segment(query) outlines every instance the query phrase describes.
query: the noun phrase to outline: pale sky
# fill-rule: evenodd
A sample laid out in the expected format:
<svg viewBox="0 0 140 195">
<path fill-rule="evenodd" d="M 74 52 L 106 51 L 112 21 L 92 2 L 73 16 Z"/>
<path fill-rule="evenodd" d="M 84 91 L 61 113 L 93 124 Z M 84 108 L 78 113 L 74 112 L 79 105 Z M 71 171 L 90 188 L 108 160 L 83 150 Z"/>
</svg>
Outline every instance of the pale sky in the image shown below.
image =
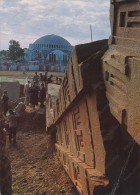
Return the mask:
<svg viewBox="0 0 140 195">
<path fill-rule="evenodd" d="M 0 0 L 0 50 L 4 49 L 8 49 L 9 45 L 9 40 L 14 40 L 19 41 L 22 48 L 28 48 L 29 44 L 35 42 L 39 38 L 43 36 L 51 34 L 55 34 L 61 36 L 69 41 L 73 45 L 90 42 L 90 24 L 92 25 L 93 41 L 108 38 L 110 34 L 109 10 L 110 4 L 110 0 Z"/>
</svg>

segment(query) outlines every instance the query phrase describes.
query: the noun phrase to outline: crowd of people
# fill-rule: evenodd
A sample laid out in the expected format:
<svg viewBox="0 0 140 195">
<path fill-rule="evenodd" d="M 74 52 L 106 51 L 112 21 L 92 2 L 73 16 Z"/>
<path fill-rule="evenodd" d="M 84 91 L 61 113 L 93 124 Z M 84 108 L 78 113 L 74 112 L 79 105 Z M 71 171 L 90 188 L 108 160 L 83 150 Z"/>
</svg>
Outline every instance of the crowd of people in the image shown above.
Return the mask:
<svg viewBox="0 0 140 195">
<path fill-rule="evenodd" d="M 28 81 L 24 86 L 24 90 L 25 100 L 23 104 L 23 102 L 19 102 L 23 105 L 19 105 L 19 107 L 31 106 L 33 109 L 34 110 L 36 105 L 38 105 L 42 108 L 44 108 L 44 104 L 46 96 L 47 90 L 47 85 L 53 81 L 53 75 L 50 75 L 49 78 L 46 71 L 44 75 L 41 72 L 38 76 L 38 74 L 36 71 L 34 75 L 32 80 L 28 80 Z M 18 118 L 17 112 L 16 112 L 18 109 L 14 111 L 13 110 L 9 108 L 9 100 L 8 93 L 5 89 L 1 98 L 2 105 L 3 115 L 6 119 L 8 123 L 9 138 L 9 142 L 12 143 L 16 143 L 16 134 L 18 122 L 17 118 Z"/>
<path fill-rule="evenodd" d="M 43 108 L 44 106 L 45 96 L 46 98 L 47 87 L 48 83 L 51 83 L 52 81 L 53 75 L 47 76 L 47 72 L 46 71 L 44 75 L 41 73 L 38 75 L 36 71 L 35 74 L 32 80 L 27 82 L 26 84 L 25 82 L 24 90 L 25 98 L 25 102 L 24 102 L 27 107 L 30 104 L 33 108 L 34 109 L 37 104 L 38 106 L 38 103 L 40 103 L 40 107 Z"/>
</svg>

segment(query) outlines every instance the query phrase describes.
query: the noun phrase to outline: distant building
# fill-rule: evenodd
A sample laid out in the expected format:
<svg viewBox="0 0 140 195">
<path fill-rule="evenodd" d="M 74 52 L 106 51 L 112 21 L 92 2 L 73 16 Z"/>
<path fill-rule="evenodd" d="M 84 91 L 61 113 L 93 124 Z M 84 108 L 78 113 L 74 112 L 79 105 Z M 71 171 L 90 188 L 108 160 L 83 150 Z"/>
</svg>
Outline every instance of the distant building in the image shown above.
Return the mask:
<svg viewBox="0 0 140 195">
<path fill-rule="evenodd" d="M 28 63 L 28 70 L 35 70 L 36 71 L 40 69 L 39 64 L 38 66 L 38 61 L 31 61 L 29 62 Z"/>
<path fill-rule="evenodd" d="M 9 70 L 9 66 L 10 68 L 13 64 L 14 63 L 10 60 L 6 59 L 0 59 L 0 70 Z"/>
<path fill-rule="evenodd" d="M 28 49 L 25 49 L 25 57 L 24 55 L 25 62 L 28 62 L 28 69 L 31 70 L 38 70 L 38 68 L 43 66 L 45 70 L 46 69 L 52 71 L 64 71 L 68 62 L 69 57 L 72 49 L 72 45 L 65 39 L 59 36 L 53 34 L 51 35 L 47 35 L 42 37 L 38 39 L 32 44 L 30 44 Z M 38 63 L 34 65 L 34 61 Z"/>
<path fill-rule="evenodd" d="M 6 67 L 8 66 L 4 64 L 0 64 L 0 70 L 7 70 L 8 68 Z"/>
<path fill-rule="evenodd" d="M 17 70 L 17 65 L 13 63 L 9 68 L 9 70 L 13 71 L 12 70 L 14 71 Z"/>
</svg>

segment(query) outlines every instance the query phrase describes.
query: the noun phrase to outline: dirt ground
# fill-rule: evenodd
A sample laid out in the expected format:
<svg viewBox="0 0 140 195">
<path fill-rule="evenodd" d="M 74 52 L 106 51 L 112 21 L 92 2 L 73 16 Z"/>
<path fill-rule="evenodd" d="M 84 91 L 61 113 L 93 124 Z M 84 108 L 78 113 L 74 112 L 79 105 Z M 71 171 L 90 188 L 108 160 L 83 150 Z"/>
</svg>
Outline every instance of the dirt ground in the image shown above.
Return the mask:
<svg viewBox="0 0 140 195">
<path fill-rule="evenodd" d="M 54 137 L 52 140 L 52 136 L 48 135 L 44 129 L 38 124 L 37 117 L 35 113 L 31 113 L 27 112 L 26 115 L 26 124 L 21 120 L 20 129 L 17 133 L 17 144 L 14 145 L 7 142 L 7 149 L 11 163 L 12 175 L 12 183 L 13 195 L 58 195 L 63 194 L 72 195 L 76 195 L 78 194 L 74 186 L 68 176 L 65 172 L 56 155 L 54 144 Z M 34 118 L 36 122 L 33 127 L 30 123 Z"/>
</svg>

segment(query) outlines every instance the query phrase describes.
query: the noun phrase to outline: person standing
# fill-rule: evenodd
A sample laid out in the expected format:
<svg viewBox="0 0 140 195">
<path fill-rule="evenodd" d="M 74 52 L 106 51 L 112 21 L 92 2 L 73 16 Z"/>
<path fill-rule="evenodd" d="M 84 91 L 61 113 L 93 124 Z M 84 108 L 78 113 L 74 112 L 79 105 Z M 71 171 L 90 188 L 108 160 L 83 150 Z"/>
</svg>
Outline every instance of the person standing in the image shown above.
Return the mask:
<svg viewBox="0 0 140 195">
<path fill-rule="evenodd" d="M 42 73 L 40 71 L 39 78 L 39 82 L 43 82 L 43 78 L 44 80 Z"/>
<path fill-rule="evenodd" d="M 35 74 L 33 78 L 33 82 L 37 84 L 37 86 L 39 81 L 39 77 L 36 71 Z"/>
<path fill-rule="evenodd" d="M 40 99 L 40 107 L 43 108 L 44 106 L 44 102 L 46 95 L 46 90 L 43 83 L 42 82 L 39 95 Z"/>
<path fill-rule="evenodd" d="M 2 106 L 4 115 L 6 116 L 7 110 L 8 112 L 9 107 L 8 103 L 9 99 L 7 91 L 4 91 L 4 92 L 1 99 L 2 99 Z"/>
<path fill-rule="evenodd" d="M 9 115 L 7 117 L 9 125 L 9 141 L 11 144 L 13 139 L 13 143 L 16 143 L 16 137 L 17 125 L 17 121 L 16 114 L 12 111 L 14 110 L 9 110 Z"/>
<path fill-rule="evenodd" d="M 48 77 L 48 72 L 46 71 L 43 77 L 43 80 L 46 84 Z"/>
<path fill-rule="evenodd" d="M 53 81 L 53 75 L 50 75 L 47 80 L 47 83 L 52 83 Z"/>
<path fill-rule="evenodd" d="M 24 89 L 25 99 L 24 103 L 27 107 L 29 105 L 30 97 L 30 93 L 29 95 L 30 89 L 30 81 L 26 82 L 28 83 L 25 83 Z"/>
<path fill-rule="evenodd" d="M 31 106 L 33 107 L 33 111 L 35 109 L 35 105 L 38 105 L 38 87 L 35 82 L 34 82 L 30 89 L 30 100 Z"/>
<path fill-rule="evenodd" d="M 48 72 L 46 71 L 44 75 L 43 79 L 45 86 L 47 92 L 47 87 L 48 81 L 47 83 L 48 76 Z"/>
</svg>

